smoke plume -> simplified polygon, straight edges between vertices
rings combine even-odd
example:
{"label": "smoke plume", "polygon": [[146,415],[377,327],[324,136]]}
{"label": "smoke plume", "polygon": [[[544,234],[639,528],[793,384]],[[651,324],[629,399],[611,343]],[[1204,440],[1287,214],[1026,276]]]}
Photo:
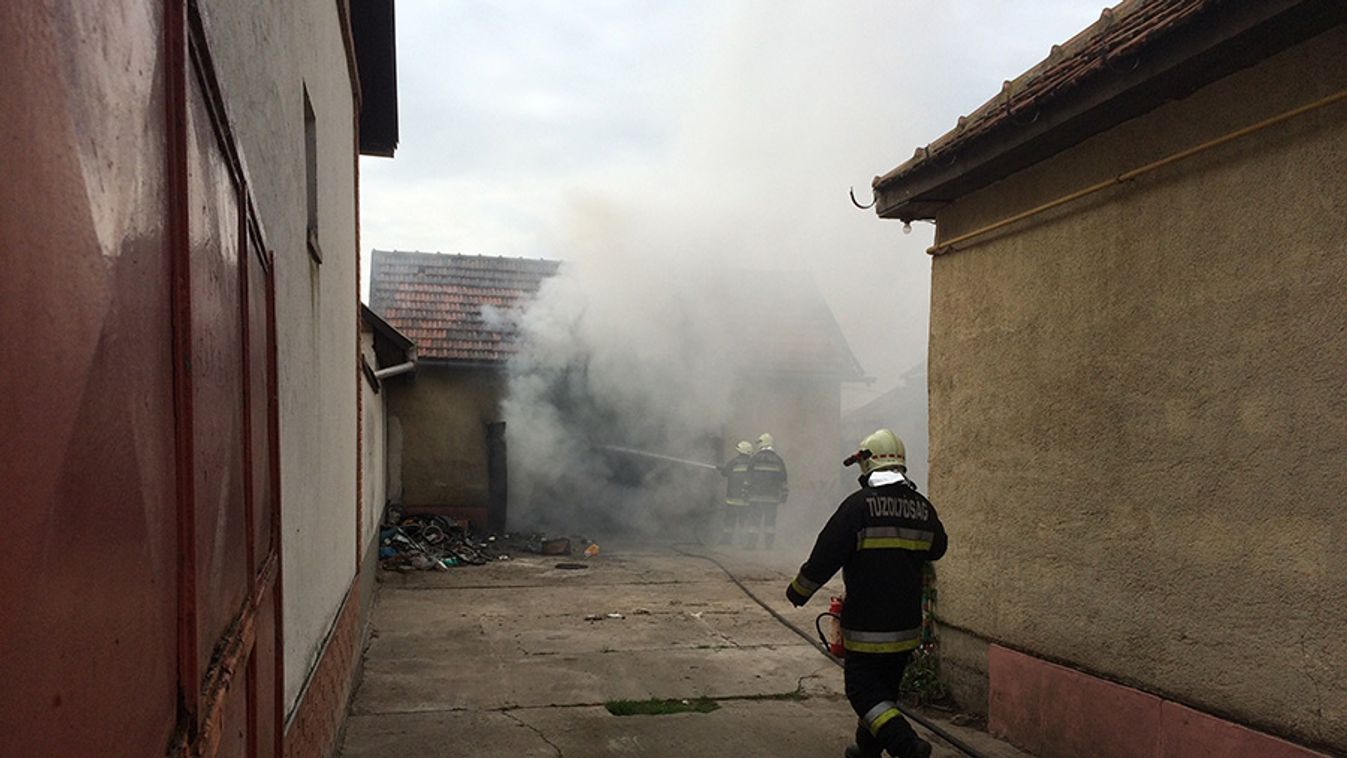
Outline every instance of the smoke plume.
{"label": "smoke plume", "polygon": [[[640,266],[617,256],[592,255],[567,265],[543,286],[536,300],[519,318],[524,347],[511,363],[509,388],[504,405],[512,465],[512,519],[555,529],[631,529],[648,533],[660,532],[707,508],[721,479],[710,469],[617,453],[605,447],[619,446],[717,464],[722,451],[721,440],[741,370],[732,293],[726,287],[732,272],[677,265],[664,255],[652,255]],[[591,237],[585,243],[592,246],[614,243]]]}

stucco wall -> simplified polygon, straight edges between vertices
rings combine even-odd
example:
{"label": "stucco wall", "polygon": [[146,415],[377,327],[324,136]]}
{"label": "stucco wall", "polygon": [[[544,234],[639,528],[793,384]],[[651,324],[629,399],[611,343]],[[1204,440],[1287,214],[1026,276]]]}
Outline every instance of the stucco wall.
{"label": "stucco wall", "polygon": [[[951,551],[939,567],[940,614],[953,625],[1302,741],[1347,751],[1347,410],[1347,106],[1339,103],[1028,222],[933,262],[930,368],[932,494],[951,533]],[[939,236],[948,238],[1173,152],[1347,87],[1347,30],[1338,29],[1110,131],[948,207],[938,217]],[[978,646],[960,644],[955,664],[977,668]]]}
{"label": "stucco wall", "polygon": [[486,508],[488,503],[486,424],[503,420],[498,404],[506,389],[503,372],[486,368],[447,367],[420,363],[413,377],[388,384],[387,399],[390,421],[395,417],[401,432],[400,477],[403,503],[412,506],[444,506]]}
{"label": "stucco wall", "polygon": [[[269,246],[275,252],[282,516],[286,697],[292,708],[355,572],[355,518],[357,455],[357,258],[353,95],[336,3],[324,0],[261,4],[203,0],[215,61]],[[319,235],[325,256],[321,266],[312,262],[306,248],[304,92],[306,86],[317,119]]]}

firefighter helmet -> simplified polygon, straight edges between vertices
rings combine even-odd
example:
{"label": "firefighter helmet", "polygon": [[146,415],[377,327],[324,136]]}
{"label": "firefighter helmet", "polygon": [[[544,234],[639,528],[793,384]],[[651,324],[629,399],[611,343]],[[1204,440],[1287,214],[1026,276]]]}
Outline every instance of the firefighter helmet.
{"label": "firefighter helmet", "polygon": [[901,439],[889,429],[883,428],[872,433],[860,442],[858,450],[862,452],[868,451],[869,455],[858,459],[863,474],[882,469],[895,468],[906,473],[905,448]]}
{"label": "firefighter helmet", "polygon": [[774,441],[772,435],[764,432],[758,439],[757,450],[769,449],[773,449],[773,443]]}
{"label": "firefighter helmet", "polygon": [[754,451],[753,445],[746,440],[744,440],[737,443],[736,449],[739,454],[747,455],[751,455]]}

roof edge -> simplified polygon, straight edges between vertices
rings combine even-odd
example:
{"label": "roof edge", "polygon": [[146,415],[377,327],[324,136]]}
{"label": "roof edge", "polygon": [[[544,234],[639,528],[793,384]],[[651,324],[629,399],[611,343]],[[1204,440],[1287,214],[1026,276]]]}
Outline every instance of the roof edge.
{"label": "roof edge", "polygon": [[368,305],[361,303],[360,308],[361,317],[376,331],[392,341],[401,349],[406,351],[415,347],[415,342],[390,324],[371,309]]}
{"label": "roof edge", "polygon": [[[1180,25],[1156,32],[1141,46],[1127,49],[1118,67],[1098,65],[1077,81],[1014,104],[1012,95],[1067,64],[1080,64],[1065,48],[1075,48],[1074,55],[1102,55],[1087,45],[1120,21],[1106,10],[1103,18],[1053,51],[1049,58],[1005,86],[1002,93],[977,109],[970,118],[981,119],[982,130],[972,129],[969,119],[961,118],[959,126],[917,151],[915,156],[872,182],[878,216],[906,221],[933,219],[940,207],[1041,161],[1092,136],[1177,99],[1347,21],[1347,4],[1336,0],[1261,0],[1255,4],[1207,0],[1196,14]],[[1110,10],[1135,12],[1149,7],[1147,0],[1129,0]]]}
{"label": "roof edge", "polygon": [[359,154],[393,158],[399,143],[399,129],[395,0],[339,0],[338,6],[342,11],[347,54],[356,97]]}
{"label": "roof edge", "polygon": [[429,258],[498,260],[516,262],[553,264],[560,265],[565,263],[563,259],[552,258],[494,255],[475,253],[449,253],[437,251],[404,250],[371,248],[371,261],[375,255],[421,256]]}

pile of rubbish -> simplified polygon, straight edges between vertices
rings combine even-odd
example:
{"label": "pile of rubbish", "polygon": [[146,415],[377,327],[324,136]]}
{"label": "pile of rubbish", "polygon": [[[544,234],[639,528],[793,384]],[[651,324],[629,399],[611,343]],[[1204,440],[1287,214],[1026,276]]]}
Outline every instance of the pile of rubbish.
{"label": "pile of rubbish", "polygon": [[[473,533],[468,522],[462,522],[440,515],[404,515],[398,507],[389,507],[380,535],[379,558],[384,569],[402,571],[448,570],[459,566],[482,565],[495,561],[509,561],[511,552],[551,556],[566,556],[577,554],[585,559],[599,555],[599,546],[584,537],[550,537],[541,533],[523,533],[480,536]],[[587,568],[582,564],[572,564],[579,568]]]}
{"label": "pile of rubbish", "polygon": [[497,547],[494,535],[479,540],[470,531],[466,522],[458,522],[443,516],[403,516],[390,509],[390,516],[381,531],[379,555],[383,568],[400,571],[421,570],[445,570],[464,565],[482,565],[495,560],[509,560],[509,555]]}

